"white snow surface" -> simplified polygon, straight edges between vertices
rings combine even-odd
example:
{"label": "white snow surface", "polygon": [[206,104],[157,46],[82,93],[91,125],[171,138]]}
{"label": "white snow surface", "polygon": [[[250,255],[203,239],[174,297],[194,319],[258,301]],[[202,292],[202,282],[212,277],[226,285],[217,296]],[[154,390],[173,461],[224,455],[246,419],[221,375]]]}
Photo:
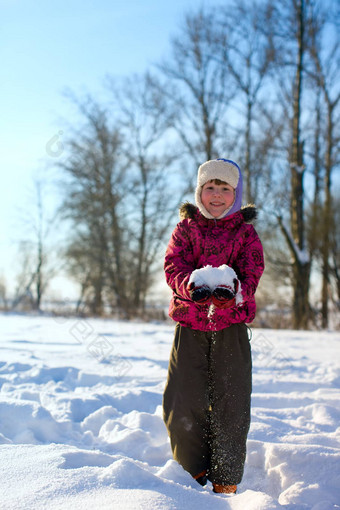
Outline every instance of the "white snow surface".
{"label": "white snow surface", "polygon": [[338,333],[254,329],[252,333],[253,371],[252,420],[248,441],[245,473],[236,495],[213,494],[210,483],[203,489],[173,460],[168,437],[162,418],[162,398],[174,328],[174,324],[127,322],[100,319],[56,318],[40,316],[0,315],[1,346],[0,365],[0,509],[50,509],[189,510],[270,510],[276,509],[297,510],[328,510],[340,508],[340,339]]}
{"label": "white snow surface", "polygon": [[[218,267],[212,267],[211,265],[207,265],[201,268],[195,270],[191,273],[188,284],[193,283],[198,286],[207,285],[211,290],[215,289],[219,285],[225,285],[230,287],[234,291],[235,286],[234,283],[234,279],[238,279],[237,275],[233,268],[225,264]],[[239,281],[238,290],[236,296],[236,303],[237,305],[243,302],[241,285]]]}

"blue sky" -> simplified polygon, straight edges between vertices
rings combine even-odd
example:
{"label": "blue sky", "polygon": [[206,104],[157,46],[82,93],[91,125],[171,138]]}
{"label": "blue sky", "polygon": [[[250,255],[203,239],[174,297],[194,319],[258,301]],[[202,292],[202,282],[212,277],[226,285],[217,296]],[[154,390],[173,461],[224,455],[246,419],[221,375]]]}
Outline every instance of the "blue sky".
{"label": "blue sky", "polygon": [[62,94],[68,87],[80,96],[87,91],[100,97],[103,92],[103,80],[107,74],[119,77],[144,72],[168,52],[171,35],[175,34],[186,11],[212,3],[208,1],[188,0],[60,0],[54,2],[47,0],[0,0],[0,80],[1,84],[0,157],[2,184],[2,193],[0,203],[0,277],[4,276],[10,288],[17,266],[17,241],[25,235],[21,217],[29,212],[28,190],[32,185],[33,176],[38,172],[43,172],[47,163],[46,144],[63,130],[62,118],[72,121],[71,105]]}

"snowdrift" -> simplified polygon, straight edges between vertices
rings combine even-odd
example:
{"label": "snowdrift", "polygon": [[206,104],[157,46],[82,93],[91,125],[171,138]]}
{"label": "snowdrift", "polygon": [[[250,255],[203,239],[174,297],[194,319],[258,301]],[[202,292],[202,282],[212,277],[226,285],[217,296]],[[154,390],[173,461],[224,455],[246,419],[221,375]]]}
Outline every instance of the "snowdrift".
{"label": "snowdrift", "polygon": [[270,510],[283,508],[287,510],[328,510],[340,508],[340,339],[338,333],[253,330],[252,345],[254,369],[252,405],[252,420],[244,479],[235,496],[213,494],[209,485],[203,489],[173,460],[165,427],[162,420],[162,398],[174,326],[69,318],[34,317],[3,314],[0,318],[1,337],[0,374],[0,509],[105,509],[134,510],[159,509]]}

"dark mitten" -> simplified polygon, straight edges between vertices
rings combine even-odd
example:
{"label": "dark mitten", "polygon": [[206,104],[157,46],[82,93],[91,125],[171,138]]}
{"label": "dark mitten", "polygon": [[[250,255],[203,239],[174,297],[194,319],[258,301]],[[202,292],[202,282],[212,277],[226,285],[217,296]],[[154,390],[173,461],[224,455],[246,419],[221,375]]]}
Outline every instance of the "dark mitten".
{"label": "dark mitten", "polygon": [[215,306],[222,309],[229,308],[235,305],[236,299],[236,295],[239,285],[239,281],[235,278],[233,281],[233,286],[227,285],[218,285],[214,290],[212,294],[212,301]]}
{"label": "dark mitten", "polygon": [[208,302],[211,298],[211,289],[207,286],[206,285],[198,286],[197,287],[192,283],[189,289],[190,295],[192,300],[197,303],[200,304],[204,304]]}

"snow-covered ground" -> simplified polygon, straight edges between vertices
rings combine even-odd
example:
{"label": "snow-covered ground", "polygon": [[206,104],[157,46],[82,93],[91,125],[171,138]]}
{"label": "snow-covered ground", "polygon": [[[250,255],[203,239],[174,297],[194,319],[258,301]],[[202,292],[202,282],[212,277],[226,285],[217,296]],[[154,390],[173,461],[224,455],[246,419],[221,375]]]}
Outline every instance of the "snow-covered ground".
{"label": "snow-covered ground", "polygon": [[203,489],[173,460],[165,427],[163,423],[161,403],[173,333],[173,325],[13,315],[0,315],[0,509],[46,509],[193,510],[202,509],[265,510],[283,508],[289,510],[328,510],[340,507],[340,333],[253,330],[252,344],[254,365],[252,415],[245,475],[237,494],[232,496],[213,494],[209,485]]}

